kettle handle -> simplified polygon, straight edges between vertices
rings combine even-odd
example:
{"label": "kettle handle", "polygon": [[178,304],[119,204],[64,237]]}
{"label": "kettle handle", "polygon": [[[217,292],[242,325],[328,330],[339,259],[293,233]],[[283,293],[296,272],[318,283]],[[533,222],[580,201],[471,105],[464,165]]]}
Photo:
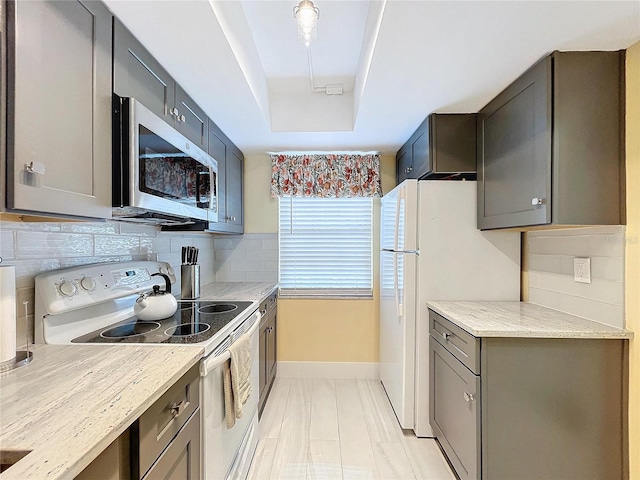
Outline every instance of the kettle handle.
{"label": "kettle handle", "polygon": [[161,276],[164,278],[165,282],[165,289],[164,293],[170,293],[171,291],[171,280],[169,276],[163,273],[158,272],[150,275],[153,276]]}

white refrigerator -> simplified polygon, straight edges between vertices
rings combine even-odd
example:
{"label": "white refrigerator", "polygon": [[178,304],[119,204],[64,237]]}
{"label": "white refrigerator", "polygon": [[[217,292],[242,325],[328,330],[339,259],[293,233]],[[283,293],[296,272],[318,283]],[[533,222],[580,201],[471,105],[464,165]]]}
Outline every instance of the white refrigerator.
{"label": "white refrigerator", "polygon": [[520,232],[481,231],[476,228],[476,181],[428,181],[406,180],[381,199],[380,317],[380,378],[402,429],[412,429],[419,438],[433,436],[429,421],[429,334],[427,300],[488,301],[518,301],[520,297]]}

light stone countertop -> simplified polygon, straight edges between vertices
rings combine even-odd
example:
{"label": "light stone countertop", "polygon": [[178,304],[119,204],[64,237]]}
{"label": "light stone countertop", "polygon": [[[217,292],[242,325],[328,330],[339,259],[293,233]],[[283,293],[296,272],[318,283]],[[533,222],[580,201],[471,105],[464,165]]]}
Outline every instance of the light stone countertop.
{"label": "light stone countertop", "polygon": [[199,300],[209,300],[213,301],[222,300],[231,300],[260,302],[266,298],[277,289],[277,283],[263,282],[214,282],[201,286],[200,296]]}
{"label": "light stone countertop", "polygon": [[[33,347],[34,359],[29,365],[0,375],[0,450],[32,450],[29,454],[0,475],[0,480],[8,480],[74,478],[123,432],[177,380],[202,358],[205,349],[196,345],[72,345],[68,346],[38,345]],[[202,286],[200,300],[234,300],[251,301],[257,304],[277,289],[277,283],[261,282],[221,282]]]}
{"label": "light stone countertop", "polygon": [[470,334],[476,337],[519,337],[542,338],[580,338],[603,339],[628,339],[633,338],[633,332],[623,329],[603,324],[538,305],[522,302],[471,302],[429,301],[427,306]]}
{"label": "light stone countertop", "polygon": [[0,378],[0,448],[4,450],[33,450],[29,454],[0,475],[1,480],[74,478],[123,432],[177,380],[199,361],[204,349],[196,345],[73,345],[67,346],[37,345],[32,348],[34,357],[30,365],[2,374]]}

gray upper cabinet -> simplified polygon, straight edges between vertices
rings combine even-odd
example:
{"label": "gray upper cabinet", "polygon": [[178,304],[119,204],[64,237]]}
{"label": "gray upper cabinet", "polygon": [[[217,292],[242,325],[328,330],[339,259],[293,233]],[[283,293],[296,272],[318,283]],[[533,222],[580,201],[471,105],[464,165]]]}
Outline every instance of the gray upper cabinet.
{"label": "gray upper cabinet", "polygon": [[216,160],[218,165],[218,174],[217,178],[218,184],[218,190],[217,194],[218,204],[218,222],[214,224],[210,224],[210,228],[224,225],[226,216],[226,169],[227,147],[229,140],[213,121],[210,121],[208,128],[208,154]]}
{"label": "gray upper cabinet", "polygon": [[401,148],[396,155],[397,169],[397,184],[406,179],[438,179],[451,177],[456,178],[462,176],[474,179],[476,170],[476,114],[443,114],[431,113],[421,124],[410,138]]}
{"label": "gray upper cabinet", "polygon": [[175,81],[168,73],[126,28],[119,20],[114,17],[113,22],[113,89],[116,94],[122,97],[133,97],[154,113],[172,125],[174,124],[174,117],[170,111],[173,107],[175,96]]}
{"label": "gray upper cabinet", "polygon": [[203,150],[207,152],[208,144],[208,118],[204,112],[186,93],[177,83],[175,89],[175,102],[174,106],[175,120],[175,126],[177,130],[192,141]]}
{"label": "gray upper cabinet", "polygon": [[227,223],[231,224],[231,230],[237,232],[243,232],[243,171],[244,157],[241,151],[231,142],[230,147],[227,151],[226,182]]}
{"label": "gray upper cabinet", "polygon": [[209,224],[209,230],[230,233],[243,233],[243,164],[244,158],[241,152],[211,120],[208,129],[208,154],[218,161],[218,222]]}
{"label": "gray upper cabinet", "polygon": [[113,87],[114,93],[122,97],[132,97],[136,99],[202,149],[206,151],[208,143],[208,118],[204,112],[186,93],[160,64],[124,26],[119,20],[114,17],[113,22],[113,36],[114,40],[113,57]]}
{"label": "gray upper cabinet", "polygon": [[624,52],[555,52],[541,60],[510,85],[478,113],[477,155],[478,159],[478,228],[486,229],[548,225],[600,225],[624,223],[623,192],[621,186],[624,182],[623,151]]}
{"label": "gray upper cabinet", "polygon": [[87,217],[111,218],[111,208],[111,14],[100,1],[20,1],[7,3],[8,64],[7,143],[7,208],[13,210]]}

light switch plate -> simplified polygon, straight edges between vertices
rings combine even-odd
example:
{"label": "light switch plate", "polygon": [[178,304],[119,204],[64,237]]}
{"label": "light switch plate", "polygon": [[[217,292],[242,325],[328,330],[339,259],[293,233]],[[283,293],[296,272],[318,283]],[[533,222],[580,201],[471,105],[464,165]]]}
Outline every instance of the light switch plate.
{"label": "light switch plate", "polygon": [[574,278],[575,282],[591,284],[590,265],[590,258],[586,257],[575,257],[574,260]]}

